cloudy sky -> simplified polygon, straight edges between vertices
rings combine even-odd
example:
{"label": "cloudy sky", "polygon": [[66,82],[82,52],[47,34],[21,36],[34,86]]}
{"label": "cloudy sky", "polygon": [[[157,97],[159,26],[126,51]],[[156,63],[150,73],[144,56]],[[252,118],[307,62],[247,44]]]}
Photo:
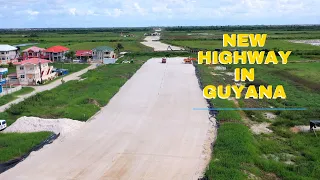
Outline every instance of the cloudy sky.
{"label": "cloudy sky", "polygon": [[0,28],[29,28],[72,27],[130,27],[153,26],[174,26],[197,25],[231,25],[278,24],[320,24],[320,0],[219,0],[0,0]]}

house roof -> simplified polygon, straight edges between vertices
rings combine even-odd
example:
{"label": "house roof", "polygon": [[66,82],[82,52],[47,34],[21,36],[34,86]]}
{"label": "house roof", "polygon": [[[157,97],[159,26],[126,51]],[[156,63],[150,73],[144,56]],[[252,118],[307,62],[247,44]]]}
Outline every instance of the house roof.
{"label": "house roof", "polygon": [[17,73],[12,73],[7,75],[9,77],[16,77],[17,75]]}
{"label": "house roof", "polygon": [[76,56],[91,56],[92,54],[92,50],[77,50],[76,52]]}
{"label": "house roof", "polygon": [[13,46],[11,46],[7,44],[0,44],[0,51],[14,51],[18,49],[19,48],[17,48]]}
{"label": "house roof", "polygon": [[108,46],[100,46],[95,48],[92,50],[99,51],[114,51],[114,49]]}
{"label": "house roof", "polygon": [[13,63],[14,65],[18,65],[33,64],[38,64],[40,60],[41,65],[42,64],[46,63],[50,63],[51,61],[44,59],[36,58],[33,58],[19,62]]}
{"label": "house roof", "polygon": [[70,50],[69,49],[69,48],[62,46],[58,46],[60,45],[56,46],[53,46],[45,50],[47,52],[52,52],[56,53],[57,52],[62,52]]}
{"label": "house roof", "polygon": [[43,48],[41,48],[34,46],[31,47],[26,49],[21,52],[26,52],[31,51],[36,52],[45,51],[45,49]]}

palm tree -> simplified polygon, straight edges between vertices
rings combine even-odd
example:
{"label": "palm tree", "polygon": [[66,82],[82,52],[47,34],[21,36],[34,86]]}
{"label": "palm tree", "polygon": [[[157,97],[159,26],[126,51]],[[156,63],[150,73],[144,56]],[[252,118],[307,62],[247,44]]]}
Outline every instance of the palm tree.
{"label": "palm tree", "polygon": [[118,43],[115,49],[115,51],[116,49],[119,55],[121,49],[124,49],[123,45],[120,43]]}

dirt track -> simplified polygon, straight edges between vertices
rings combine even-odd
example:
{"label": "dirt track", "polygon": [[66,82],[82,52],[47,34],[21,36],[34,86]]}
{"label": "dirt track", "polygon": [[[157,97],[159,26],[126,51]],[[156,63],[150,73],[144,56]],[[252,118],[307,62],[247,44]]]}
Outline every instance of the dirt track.
{"label": "dirt track", "polygon": [[204,151],[210,142],[208,133],[212,126],[209,120],[207,111],[193,111],[193,107],[207,107],[196,78],[193,65],[182,63],[183,58],[176,58],[168,59],[166,64],[161,64],[160,59],[154,58],[145,63],[139,71],[127,82],[107,105],[86,124],[84,128],[65,139],[59,140],[37,152],[13,168],[0,175],[0,179],[47,179],[99,179],[114,180],[118,179],[129,180],[143,179],[150,180],[186,180],[197,179],[204,169],[207,162],[204,158],[211,154],[208,150]]}
{"label": "dirt track", "polygon": [[144,44],[142,45],[148,46],[154,48],[154,51],[168,51],[168,47],[169,45],[172,49],[173,50],[184,50],[183,48],[175,46],[172,46],[168,44],[163,43],[159,41],[160,37],[158,36],[148,36],[144,39],[145,41],[140,43]]}
{"label": "dirt track", "polygon": [[[23,101],[29,97],[30,97],[38,93],[43,91],[50,90],[62,84],[61,80],[59,79],[55,81],[50,83],[50,84],[39,86],[32,86],[35,90],[32,92],[21,96],[13,101],[10,102],[2,106],[0,106],[0,112],[4,112],[7,109],[13,104],[16,104]],[[80,76],[85,73],[89,70],[94,69],[96,68],[96,64],[93,64],[88,67],[82,70],[73,73],[64,77],[63,78],[65,82],[67,82],[71,80],[75,80],[80,79]]]}

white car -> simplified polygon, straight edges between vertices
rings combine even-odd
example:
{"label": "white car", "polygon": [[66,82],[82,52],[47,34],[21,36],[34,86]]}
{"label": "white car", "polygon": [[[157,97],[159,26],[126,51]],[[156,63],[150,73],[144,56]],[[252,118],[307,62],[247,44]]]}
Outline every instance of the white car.
{"label": "white car", "polygon": [[6,121],[4,120],[0,120],[0,131],[6,128],[7,126]]}

